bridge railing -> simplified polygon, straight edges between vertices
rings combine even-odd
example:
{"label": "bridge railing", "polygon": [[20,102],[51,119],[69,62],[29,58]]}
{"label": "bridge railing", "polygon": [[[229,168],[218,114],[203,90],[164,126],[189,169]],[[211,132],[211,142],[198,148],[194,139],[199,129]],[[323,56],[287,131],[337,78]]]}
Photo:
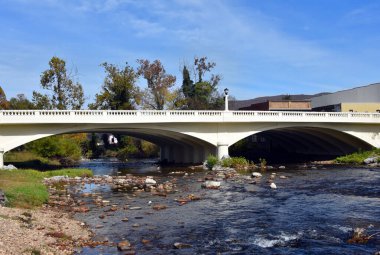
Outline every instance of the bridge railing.
{"label": "bridge railing", "polygon": [[277,111],[203,111],[181,110],[160,111],[154,110],[119,110],[115,111],[111,110],[0,110],[0,124],[15,123],[142,123],[175,122],[341,122],[376,123],[380,123],[380,113],[339,112],[299,112]]}

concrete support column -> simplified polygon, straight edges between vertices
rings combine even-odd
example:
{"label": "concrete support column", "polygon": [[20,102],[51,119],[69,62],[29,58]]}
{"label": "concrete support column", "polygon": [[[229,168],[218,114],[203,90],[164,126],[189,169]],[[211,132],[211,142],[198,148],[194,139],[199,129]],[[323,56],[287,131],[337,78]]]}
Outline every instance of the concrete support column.
{"label": "concrete support column", "polygon": [[169,162],[170,160],[170,147],[165,145],[166,146],[161,146],[160,151],[160,157],[161,161],[165,161]]}
{"label": "concrete support column", "polygon": [[229,157],[229,153],[228,146],[229,148],[228,144],[218,144],[217,147],[217,156],[220,161],[224,156],[224,158]]}
{"label": "concrete support column", "polygon": [[4,166],[4,149],[2,148],[0,148],[0,168],[1,170]]}

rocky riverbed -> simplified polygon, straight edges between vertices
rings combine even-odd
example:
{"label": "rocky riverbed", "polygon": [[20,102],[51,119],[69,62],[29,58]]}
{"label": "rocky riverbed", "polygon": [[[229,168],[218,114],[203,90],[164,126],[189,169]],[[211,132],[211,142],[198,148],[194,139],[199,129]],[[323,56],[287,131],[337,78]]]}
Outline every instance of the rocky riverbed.
{"label": "rocky riverbed", "polygon": [[380,177],[378,169],[359,169],[325,168],[321,166],[301,166],[296,169],[287,167],[269,167],[266,171],[238,172],[232,169],[218,169],[214,171],[206,171],[194,169],[161,169],[154,166],[142,169],[141,165],[135,169],[121,167],[108,169],[102,161],[99,168],[93,169],[97,173],[106,173],[92,178],[79,178],[60,180],[47,180],[47,185],[51,186],[51,206],[74,213],[76,219],[84,222],[94,232],[94,238],[82,249],[82,254],[250,254],[319,254],[323,253],[348,254],[373,254],[380,249],[380,240],[376,236],[364,244],[349,244],[350,236],[357,227],[364,228],[368,236],[380,229],[379,214]]}

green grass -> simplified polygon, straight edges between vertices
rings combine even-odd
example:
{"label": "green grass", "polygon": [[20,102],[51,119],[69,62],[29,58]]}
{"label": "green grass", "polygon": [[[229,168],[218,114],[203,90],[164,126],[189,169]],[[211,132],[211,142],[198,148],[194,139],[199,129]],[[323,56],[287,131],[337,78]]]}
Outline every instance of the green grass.
{"label": "green grass", "polygon": [[32,152],[25,151],[15,152],[12,151],[10,152],[5,153],[4,158],[5,163],[10,164],[12,164],[19,168],[42,168],[40,167],[55,168],[60,167],[60,164],[58,160],[50,159],[39,156]]}
{"label": "green grass", "polygon": [[356,165],[363,164],[365,159],[370,157],[379,156],[380,156],[380,149],[372,149],[374,150],[366,151],[361,151],[357,152],[347,155],[339,157],[335,159],[335,162],[343,164],[354,164]]}
{"label": "green grass", "polygon": [[80,177],[88,176],[92,176],[92,171],[88,169],[66,169],[42,172],[40,171],[27,169],[29,170],[0,170],[0,189],[2,189],[8,199],[8,206],[13,207],[28,208],[32,208],[40,206],[48,201],[49,194],[46,186],[42,182],[43,178],[48,178],[53,176],[66,175],[70,177],[82,176]]}

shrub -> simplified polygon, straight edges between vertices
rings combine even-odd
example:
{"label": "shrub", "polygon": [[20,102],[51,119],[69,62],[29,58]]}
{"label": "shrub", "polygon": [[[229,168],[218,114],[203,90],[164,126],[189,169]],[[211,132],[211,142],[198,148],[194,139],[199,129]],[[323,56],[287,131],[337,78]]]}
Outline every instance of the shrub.
{"label": "shrub", "polygon": [[218,164],[219,161],[217,157],[213,155],[209,155],[206,160],[206,164],[209,170],[210,168],[210,170],[217,164]]}
{"label": "shrub", "polygon": [[231,167],[239,169],[241,169],[245,168],[249,166],[249,162],[243,157],[231,157],[229,158],[224,158],[221,163],[223,167]]}
{"label": "shrub", "polygon": [[265,158],[259,158],[260,166],[262,168],[266,168],[267,162]]}

